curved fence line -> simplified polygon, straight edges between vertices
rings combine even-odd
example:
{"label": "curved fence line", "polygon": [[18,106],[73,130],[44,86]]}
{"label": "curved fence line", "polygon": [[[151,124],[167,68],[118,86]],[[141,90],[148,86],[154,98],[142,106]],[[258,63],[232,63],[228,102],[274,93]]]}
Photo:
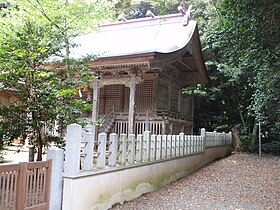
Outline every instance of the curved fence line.
{"label": "curved fence line", "polygon": [[101,132],[95,142],[94,139],[93,134],[83,129],[80,125],[72,124],[67,127],[66,143],[65,164],[64,172],[70,174],[76,173],[83,171],[98,169],[102,169],[128,165],[133,165],[149,163],[155,161],[197,154],[204,152],[206,147],[211,147],[224,146],[232,144],[232,136],[231,132],[227,133],[224,132],[220,133],[215,131],[213,132],[206,132],[204,128],[201,129],[201,135],[185,135],[183,132],[178,135],[152,135],[150,131],[146,131],[142,134],[137,135],[133,134],[128,135],[124,134],[118,135],[114,133],[109,135]]}

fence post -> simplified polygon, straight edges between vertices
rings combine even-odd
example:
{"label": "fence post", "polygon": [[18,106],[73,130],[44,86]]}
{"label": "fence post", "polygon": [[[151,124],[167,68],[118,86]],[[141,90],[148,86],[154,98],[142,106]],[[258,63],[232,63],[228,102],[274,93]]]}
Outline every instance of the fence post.
{"label": "fence post", "polygon": [[171,157],[175,157],[176,155],[176,145],[177,147],[176,142],[176,135],[172,135],[171,138]]}
{"label": "fence post", "polygon": [[201,141],[202,137],[201,136],[197,136],[198,142],[197,152],[200,153],[201,151]]}
{"label": "fence post", "polygon": [[232,132],[230,130],[229,135],[228,144],[230,144],[231,146],[232,142]]}
{"label": "fence post", "polygon": [[197,148],[198,150],[198,136],[194,136],[196,135],[192,136],[194,137],[194,153],[197,153],[198,152]]}
{"label": "fence post", "polygon": [[156,160],[162,159],[162,148],[163,150],[162,145],[162,135],[157,135],[156,138],[156,148],[157,146],[156,151]]}
{"label": "fence post", "polygon": [[187,135],[185,136],[186,146],[186,153],[187,155],[190,154],[190,139],[189,135]]}
{"label": "fence post", "polygon": [[190,146],[191,154],[195,153],[194,152],[194,137],[192,134],[190,137]]}
{"label": "fence post", "polygon": [[150,160],[155,160],[156,158],[156,135],[154,134],[151,135],[151,139],[150,154]]}
{"label": "fence post", "polygon": [[105,168],[106,154],[106,144],[107,134],[103,133],[100,133],[98,136],[98,153],[97,164],[97,168]]}
{"label": "fence post", "polygon": [[179,135],[180,141],[180,155],[185,155],[185,142],[184,137],[185,139],[185,134],[181,132]]}
{"label": "fence post", "polygon": [[116,166],[116,160],[118,145],[118,135],[116,133],[112,133],[111,135],[110,133],[110,140],[109,151],[110,155],[109,153],[108,164],[110,166]]}
{"label": "fence post", "polygon": [[162,157],[160,158],[165,159],[167,156],[167,136],[166,135],[162,135]]}
{"label": "fence post", "polygon": [[121,151],[120,160],[121,165],[125,165],[126,163],[126,150],[127,142],[127,138],[126,134],[121,134],[120,137],[121,146],[120,147]]}
{"label": "fence post", "polygon": [[197,141],[198,141],[197,145],[198,143],[197,148],[197,152],[200,153],[201,151],[201,138],[202,140],[201,136],[197,136]]}
{"label": "fence post", "polygon": [[199,146],[200,144],[199,148],[199,152],[203,152],[203,138],[204,137],[200,136],[200,142]]}
{"label": "fence post", "polygon": [[64,168],[65,173],[72,173],[70,174],[78,173],[80,170],[80,151],[82,135],[82,128],[80,125],[76,124],[72,124],[67,126],[66,141],[65,159],[65,163]]}
{"label": "fence post", "polygon": [[150,159],[150,153],[151,137],[151,132],[149,131],[144,131],[143,142],[143,150],[144,152],[143,157],[143,161],[149,161]]}
{"label": "fence post", "polygon": [[24,209],[26,194],[25,192],[26,188],[26,183],[27,163],[20,163],[20,172],[18,178],[18,182],[16,192],[16,210],[22,210]]}
{"label": "fence post", "polygon": [[210,145],[213,146],[217,146],[217,132],[216,131],[212,132],[214,133],[214,145]]}
{"label": "fence post", "polygon": [[226,134],[223,130],[222,135],[223,133],[223,138],[222,145],[225,145],[226,143]]}
{"label": "fence post", "polygon": [[180,147],[179,142],[180,144],[179,139],[179,135],[174,135],[175,137],[175,156],[173,157],[177,157],[179,154],[179,145]]}
{"label": "fence post", "polygon": [[191,135],[188,135],[188,152],[189,150],[188,154],[192,154],[192,139]]}
{"label": "fence post", "polygon": [[200,132],[201,132],[202,140],[202,151],[206,150],[205,149],[206,143],[206,129],[204,128],[202,128]]}
{"label": "fence post", "polygon": [[201,141],[201,136],[196,136],[197,140],[197,153],[200,153]]}
{"label": "fence post", "polygon": [[50,187],[50,198],[49,209],[52,210],[56,210],[61,209],[62,205],[62,198],[63,184],[63,180],[62,176],[63,170],[64,152],[62,149],[56,148],[52,148],[47,151],[47,160],[52,160],[51,178]]}
{"label": "fence post", "polygon": [[167,150],[166,157],[169,158],[171,157],[172,145],[172,136],[171,135],[167,135]]}
{"label": "fence post", "polygon": [[128,148],[129,152],[128,157],[128,162],[129,164],[133,164],[135,160],[135,134],[129,134],[129,143]]}
{"label": "fence post", "polygon": [[175,149],[175,157],[180,156],[180,136],[179,135],[175,135],[176,146]]}
{"label": "fence post", "polygon": [[93,168],[93,154],[94,142],[94,138],[93,133],[85,133],[85,144],[86,142],[85,149],[85,153],[84,166],[84,170],[92,170]]}
{"label": "fence post", "polygon": [[201,137],[201,152],[204,152],[205,150],[205,146],[204,139],[206,138]]}
{"label": "fence post", "polygon": [[197,150],[198,140],[197,136],[193,136],[194,138],[194,153],[197,153]]}
{"label": "fence post", "polygon": [[137,149],[136,156],[136,161],[138,162],[142,162],[143,156],[143,136],[142,134],[138,134],[137,136],[137,140],[136,149]]}

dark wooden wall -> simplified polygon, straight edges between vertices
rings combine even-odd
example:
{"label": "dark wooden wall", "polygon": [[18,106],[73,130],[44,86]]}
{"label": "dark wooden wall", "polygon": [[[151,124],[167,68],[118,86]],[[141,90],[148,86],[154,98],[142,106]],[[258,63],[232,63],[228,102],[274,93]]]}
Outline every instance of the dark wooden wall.
{"label": "dark wooden wall", "polygon": [[178,112],[180,84],[172,76],[161,72],[158,77],[157,82],[156,103],[156,108],[159,110],[166,110],[174,112]]}

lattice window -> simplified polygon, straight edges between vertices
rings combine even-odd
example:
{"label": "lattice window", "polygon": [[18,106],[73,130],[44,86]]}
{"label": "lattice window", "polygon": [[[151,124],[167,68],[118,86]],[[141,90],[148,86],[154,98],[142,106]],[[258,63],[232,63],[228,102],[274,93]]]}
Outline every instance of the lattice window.
{"label": "lattice window", "polygon": [[128,112],[129,110],[129,103],[130,93],[130,89],[127,87],[125,87],[124,92],[124,106],[123,110],[124,112]]}
{"label": "lattice window", "polygon": [[146,80],[142,83],[137,85],[136,94],[136,111],[139,112],[147,112],[148,110],[152,110],[153,106],[153,99],[154,81],[152,80]]}
{"label": "lattice window", "polygon": [[[138,112],[147,112],[148,110],[152,110],[153,106],[154,90],[154,80],[145,80],[145,81],[141,83],[136,85],[135,107],[135,111]],[[124,111],[128,111],[129,110],[129,106],[130,90],[128,87],[125,87],[124,94]]]}
{"label": "lattice window", "polygon": [[122,89],[122,85],[107,85],[100,89],[100,93],[99,108],[99,112],[100,114],[104,114],[112,110],[113,106],[117,112],[118,111],[120,110],[120,102],[122,99],[120,98]]}
{"label": "lattice window", "polygon": [[105,88],[101,88],[100,90],[99,101],[99,112],[100,114],[104,114],[105,112]]}

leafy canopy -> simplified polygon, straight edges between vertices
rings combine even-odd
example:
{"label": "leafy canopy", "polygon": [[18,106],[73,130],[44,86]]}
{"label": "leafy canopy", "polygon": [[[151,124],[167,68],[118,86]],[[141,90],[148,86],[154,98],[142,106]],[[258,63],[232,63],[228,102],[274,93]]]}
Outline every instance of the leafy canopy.
{"label": "leafy canopy", "polygon": [[[0,35],[0,67],[1,73],[0,77],[1,91],[11,95],[9,103],[2,104],[0,108],[1,124],[2,129],[0,133],[2,137],[13,138],[15,134],[20,135],[24,138],[28,136],[31,143],[33,142],[38,148],[38,160],[41,160],[42,146],[46,144],[53,133],[48,132],[55,126],[61,132],[68,123],[75,122],[82,111],[90,109],[91,105],[87,102],[73,97],[75,86],[91,81],[91,77],[82,73],[89,68],[86,63],[87,57],[80,60],[70,60],[69,55],[71,48],[75,46],[71,42],[72,38],[84,32],[94,30],[99,22],[111,17],[111,4],[107,1],[87,1],[79,0],[73,1],[27,0],[18,0],[16,1],[10,0],[10,6],[1,10],[0,29],[2,32]],[[63,59],[58,63],[53,63],[49,61],[54,56],[59,56]],[[65,54],[65,49],[69,50],[68,54]]]}

